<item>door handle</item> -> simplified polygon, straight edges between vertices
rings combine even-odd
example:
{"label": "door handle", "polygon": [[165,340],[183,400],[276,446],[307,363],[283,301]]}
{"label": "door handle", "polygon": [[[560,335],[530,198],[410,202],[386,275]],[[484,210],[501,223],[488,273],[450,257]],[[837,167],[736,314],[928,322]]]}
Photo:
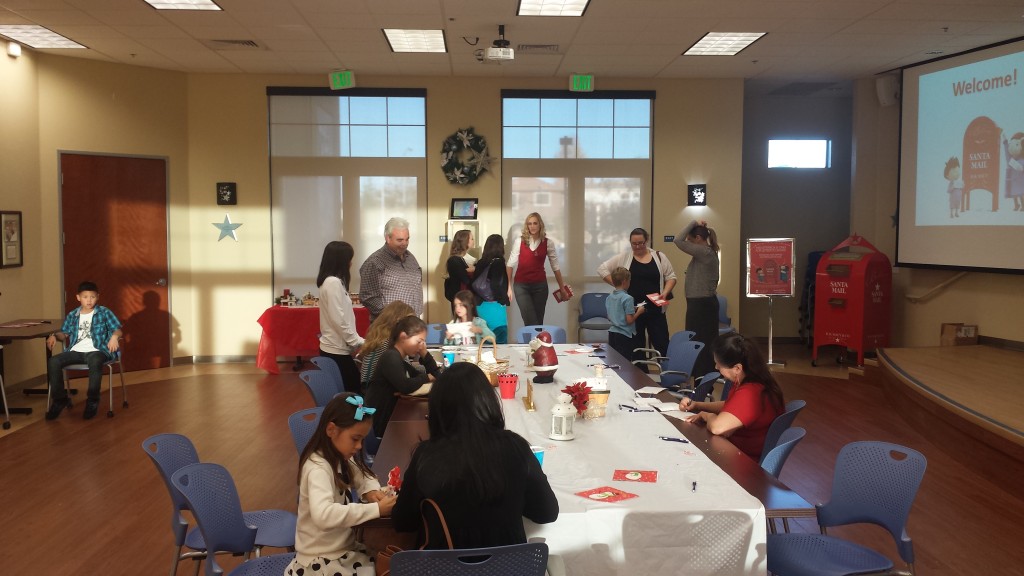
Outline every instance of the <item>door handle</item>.
{"label": "door handle", "polygon": [[167,282],[166,278],[161,278],[156,281],[156,285],[158,286],[165,287],[167,286]]}

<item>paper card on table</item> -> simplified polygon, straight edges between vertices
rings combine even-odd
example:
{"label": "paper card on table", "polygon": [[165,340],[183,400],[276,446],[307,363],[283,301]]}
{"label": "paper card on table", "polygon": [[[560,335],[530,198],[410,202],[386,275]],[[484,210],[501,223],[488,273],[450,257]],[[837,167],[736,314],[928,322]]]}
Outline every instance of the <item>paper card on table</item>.
{"label": "paper card on table", "polygon": [[659,399],[651,397],[642,397],[634,399],[636,404],[642,406],[648,407],[657,405],[661,403]]}
{"label": "paper card on table", "polygon": [[679,411],[679,405],[674,402],[659,402],[655,403],[652,403],[651,406],[660,412],[672,412]]}
{"label": "paper card on table", "polygon": [[665,390],[665,388],[658,386],[646,386],[636,390],[635,391],[636,394],[657,394]]}
{"label": "paper card on table", "polygon": [[661,297],[660,293],[654,292],[656,293],[647,294],[646,297],[655,305],[659,307],[664,307],[669,302]]}
{"label": "paper card on table", "polygon": [[613,480],[618,481],[623,481],[644,482],[653,483],[657,481],[657,471],[635,470],[615,470],[613,476]]}
{"label": "paper card on table", "polygon": [[666,416],[678,419],[684,421],[695,414],[690,412],[678,411],[678,406],[676,411],[671,411],[665,412]]}
{"label": "paper card on table", "polygon": [[451,333],[452,337],[448,340],[455,344],[472,343],[474,340],[474,334],[470,331],[474,324],[471,322],[454,322],[446,325],[447,332]]}
{"label": "paper card on table", "polygon": [[637,495],[613,488],[614,487],[604,486],[581,492],[575,494],[588,499],[605,502],[615,502],[636,497]]}

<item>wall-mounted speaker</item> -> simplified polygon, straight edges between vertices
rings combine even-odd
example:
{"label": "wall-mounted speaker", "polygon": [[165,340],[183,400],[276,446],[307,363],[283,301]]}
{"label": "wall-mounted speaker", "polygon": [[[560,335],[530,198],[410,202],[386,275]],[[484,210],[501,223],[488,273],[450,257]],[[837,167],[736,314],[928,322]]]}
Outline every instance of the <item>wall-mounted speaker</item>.
{"label": "wall-mounted speaker", "polygon": [[876,91],[879,104],[884,107],[895,105],[900,101],[901,93],[901,88],[899,76],[890,74],[890,75],[879,76],[876,80]]}

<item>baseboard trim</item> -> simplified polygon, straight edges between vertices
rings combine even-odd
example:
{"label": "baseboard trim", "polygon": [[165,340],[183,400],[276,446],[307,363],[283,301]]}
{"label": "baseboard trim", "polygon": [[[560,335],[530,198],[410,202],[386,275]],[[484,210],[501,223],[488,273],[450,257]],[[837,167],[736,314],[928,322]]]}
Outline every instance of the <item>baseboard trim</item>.
{"label": "baseboard trim", "polygon": [[[212,355],[210,356],[196,356],[190,357],[190,361],[185,363],[197,364],[204,363],[220,364],[233,363],[255,363],[256,359],[255,356],[247,355]],[[177,364],[177,359],[175,361]]]}

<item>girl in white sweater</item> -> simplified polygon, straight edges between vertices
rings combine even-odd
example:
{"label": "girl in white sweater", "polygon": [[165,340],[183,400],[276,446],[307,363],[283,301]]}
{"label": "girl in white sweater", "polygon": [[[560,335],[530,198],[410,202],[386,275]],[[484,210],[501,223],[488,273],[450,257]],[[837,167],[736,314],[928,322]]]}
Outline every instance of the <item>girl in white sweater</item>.
{"label": "girl in white sweater", "polygon": [[[362,441],[370,432],[373,408],[364,407],[362,397],[351,393],[342,393],[332,399],[324,409],[315,432],[300,456],[298,516],[295,543],[296,557],[285,571],[285,576],[304,576],[344,574],[374,575],[374,566],[363,545],[355,541],[353,527],[368,520],[389,516],[397,498],[381,491],[377,480],[363,461]],[[352,502],[351,492],[354,488],[362,502]]]}

